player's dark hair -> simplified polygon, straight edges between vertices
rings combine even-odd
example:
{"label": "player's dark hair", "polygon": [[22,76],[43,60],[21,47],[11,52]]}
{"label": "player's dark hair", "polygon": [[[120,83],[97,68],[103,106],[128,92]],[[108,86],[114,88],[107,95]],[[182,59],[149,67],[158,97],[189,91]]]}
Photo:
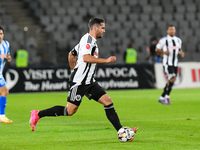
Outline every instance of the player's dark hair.
{"label": "player's dark hair", "polygon": [[0,30],[2,30],[4,34],[4,29],[0,26]]}
{"label": "player's dark hair", "polygon": [[171,27],[175,27],[175,26],[171,24],[167,26],[169,27],[167,28]]}
{"label": "player's dark hair", "polygon": [[90,19],[88,25],[88,26],[91,30],[92,28],[96,23],[96,25],[100,25],[101,23],[105,23],[105,20],[100,18],[99,18],[94,17]]}

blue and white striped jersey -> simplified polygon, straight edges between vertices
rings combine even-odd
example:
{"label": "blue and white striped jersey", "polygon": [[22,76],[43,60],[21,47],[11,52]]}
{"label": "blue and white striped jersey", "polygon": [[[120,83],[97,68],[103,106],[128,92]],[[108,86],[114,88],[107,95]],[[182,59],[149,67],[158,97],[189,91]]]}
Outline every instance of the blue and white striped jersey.
{"label": "blue and white striped jersey", "polygon": [[7,54],[10,54],[9,46],[10,48],[10,46],[8,41],[4,40],[3,40],[1,45],[0,43],[0,78],[2,78],[2,75],[5,64],[5,60],[7,56]]}

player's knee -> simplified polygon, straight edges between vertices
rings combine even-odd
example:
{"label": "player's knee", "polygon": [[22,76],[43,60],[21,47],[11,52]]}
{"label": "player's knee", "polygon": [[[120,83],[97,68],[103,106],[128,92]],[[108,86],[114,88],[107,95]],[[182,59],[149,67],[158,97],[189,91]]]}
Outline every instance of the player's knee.
{"label": "player's knee", "polygon": [[76,106],[76,105],[69,102],[68,102],[66,107],[67,113],[68,116],[72,116],[75,112],[76,114],[77,109],[78,111],[78,106]]}
{"label": "player's knee", "polygon": [[174,77],[170,79],[170,82],[175,82],[176,78],[177,77]]}
{"label": "player's knee", "polygon": [[113,103],[112,99],[106,94],[105,94],[97,101],[99,102],[105,106],[109,105]]}
{"label": "player's knee", "polygon": [[71,116],[77,112],[77,108],[73,109],[67,109],[67,112],[68,116]]}
{"label": "player's knee", "polygon": [[68,116],[71,116],[75,113],[73,111],[68,111]]}
{"label": "player's knee", "polygon": [[109,97],[107,101],[110,105],[111,104],[113,103],[113,100]]}
{"label": "player's knee", "polygon": [[7,97],[9,93],[9,91],[8,90],[4,90],[1,92],[1,96]]}

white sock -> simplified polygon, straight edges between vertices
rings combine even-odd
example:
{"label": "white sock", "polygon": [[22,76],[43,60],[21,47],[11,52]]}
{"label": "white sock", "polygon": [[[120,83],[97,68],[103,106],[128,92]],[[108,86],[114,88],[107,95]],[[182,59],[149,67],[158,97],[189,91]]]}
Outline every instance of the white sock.
{"label": "white sock", "polygon": [[5,113],[4,115],[0,115],[0,119],[1,118],[5,117]]}
{"label": "white sock", "polygon": [[165,98],[161,96],[160,97],[159,99],[164,100]]}
{"label": "white sock", "polygon": [[170,98],[170,96],[169,95],[165,95],[165,98]]}

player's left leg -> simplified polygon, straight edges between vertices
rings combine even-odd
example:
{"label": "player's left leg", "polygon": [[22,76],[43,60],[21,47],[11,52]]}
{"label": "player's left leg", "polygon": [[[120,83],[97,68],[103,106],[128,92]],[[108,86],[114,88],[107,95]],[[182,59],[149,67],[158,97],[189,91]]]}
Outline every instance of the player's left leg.
{"label": "player's left leg", "polygon": [[5,112],[7,101],[7,97],[8,93],[9,93],[7,88],[5,84],[2,84],[4,85],[0,87],[0,91],[1,95],[0,100],[0,122],[2,122],[8,124],[13,122],[13,121],[9,119],[5,116]]}
{"label": "player's left leg", "polygon": [[172,85],[173,86],[176,79],[174,76],[172,79],[171,78],[168,84],[168,88],[166,92],[165,99],[166,100],[166,104],[170,105],[171,104],[170,97],[170,93],[172,89]]}
{"label": "player's left leg", "polygon": [[178,67],[173,67],[173,69],[174,77],[170,80],[169,84],[169,88],[167,93],[169,96],[171,91],[177,76],[178,71],[177,73],[178,69]]}
{"label": "player's left leg", "polygon": [[102,95],[98,101],[100,103],[104,105],[104,110],[105,108],[106,115],[109,121],[110,121],[117,131],[122,127],[122,126],[119,119],[117,114],[114,108],[113,102],[110,97],[106,94],[103,95],[103,97]]}
{"label": "player's left leg", "polygon": [[176,79],[177,73],[177,67],[171,66],[169,68],[169,79],[168,86],[165,97],[165,98],[167,102],[165,103],[169,105],[171,104],[170,98],[170,94],[173,86]]}
{"label": "player's left leg", "polygon": [[[93,87],[89,90],[90,99],[93,99],[98,102],[102,104],[104,107],[105,112],[108,119],[112,124],[117,131],[123,126],[121,124],[119,118],[114,108],[113,102],[112,100],[106,92],[96,83],[95,83]],[[135,128],[135,130],[136,132],[138,128]]]}
{"label": "player's left leg", "polygon": [[[114,108],[113,102],[109,96],[107,95],[109,94],[104,94],[103,97],[102,95],[98,101],[100,103],[104,105],[104,110],[105,108],[106,115],[109,121],[110,121],[117,131],[123,126],[121,124],[119,118],[115,109]],[[135,133],[137,132],[138,128],[139,127],[136,127],[132,129]]]}

